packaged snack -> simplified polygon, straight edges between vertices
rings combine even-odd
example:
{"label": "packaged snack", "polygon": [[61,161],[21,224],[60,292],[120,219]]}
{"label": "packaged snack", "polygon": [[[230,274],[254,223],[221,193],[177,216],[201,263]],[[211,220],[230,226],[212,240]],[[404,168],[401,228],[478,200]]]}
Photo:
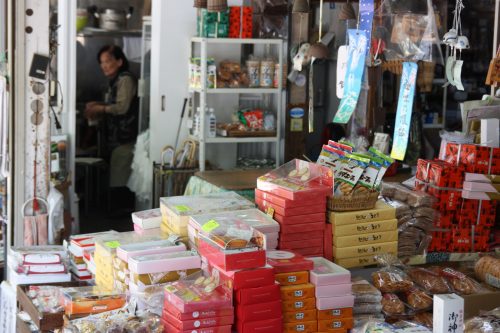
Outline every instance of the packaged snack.
{"label": "packaged snack", "polygon": [[367,281],[363,279],[357,278],[353,278],[352,285],[352,292],[355,298],[355,304],[364,303],[379,303],[382,299],[382,293]]}
{"label": "packaged snack", "polygon": [[376,183],[377,177],[379,172],[382,167],[384,161],[380,158],[376,157],[370,157],[370,161],[368,167],[364,171],[359,180],[359,182],[355,191],[362,191],[361,187],[371,190],[377,188]]}
{"label": "packaged snack", "polygon": [[433,313],[431,312],[422,312],[415,314],[413,318],[412,319],[413,321],[426,327],[431,328],[433,327]]}
{"label": "packaged snack", "polygon": [[351,154],[346,154],[336,174],[335,183],[335,192],[334,192],[336,196],[349,196],[353,194],[354,187],[355,187],[364,171],[367,167],[370,161],[369,159]]}
{"label": "packaged snack", "polygon": [[433,304],[433,299],[428,294],[421,290],[416,288],[411,288],[406,294],[406,299],[407,303],[412,309],[417,310],[423,310],[431,308]]}
{"label": "packaged snack", "polygon": [[443,294],[450,293],[451,290],[446,280],[441,276],[437,273],[429,269],[421,268],[412,268],[408,270],[408,276],[426,291],[432,294]]}
{"label": "packaged snack", "polygon": [[349,271],[344,268],[339,266],[324,258],[320,257],[308,258],[314,263],[314,267],[310,274],[310,279],[313,284],[317,286],[325,285],[342,284],[349,284],[351,281],[351,275]]}
{"label": "packaged snack", "polygon": [[464,274],[449,267],[433,267],[428,268],[446,279],[454,290],[456,292],[460,294],[465,295],[474,294],[480,292],[481,288],[478,282],[475,281]]}
{"label": "packaged snack", "polygon": [[400,315],[404,314],[405,310],[405,306],[403,302],[400,300],[398,296],[392,293],[386,293],[388,294],[384,294],[381,302],[383,311],[386,315],[391,316],[396,315]]}
{"label": "packaged snack", "polygon": [[374,147],[370,147],[369,149],[369,153],[383,160],[383,162],[377,175],[374,185],[375,188],[379,189],[381,184],[384,176],[386,172],[389,168],[394,162],[395,161],[391,157],[384,154]]}
{"label": "packaged snack", "polygon": [[329,167],[333,171],[334,175],[338,172],[342,159],[345,155],[345,151],[338,150],[328,145],[323,145],[322,150],[318,158],[317,163],[321,165]]}
{"label": "packaged snack", "polygon": [[361,302],[363,303],[355,303],[353,309],[353,313],[356,317],[360,314],[377,314],[382,312],[382,306],[381,302],[373,303],[369,302],[365,303]]}
{"label": "packaged snack", "polygon": [[404,272],[400,269],[395,266],[400,263],[395,256],[391,255],[377,255],[375,259],[380,265],[384,266],[378,271],[373,273],[372,276],[373,282],[375,287],[384,293],[392,293],[403,292],[407,291],[413,287],[413,283]]}
{"label": "packaged snack", "polygon": [[480,280],[485,282],[493,287],[500,288],[500,259],[490,256],[484,256],[477,261],[475,267],[475,271],[476,275]]}
{"label": "packaged snack", "polygon": [[351,153],[353,152],[354,148],[353,144],[347,141],[344,141],[336,142],[332,140],[329,140],[327,145],[338,150],[340,150],[344,152]]}
{"label": "packaged snack", "polygon": [[470,319],[465,322],[465,328],[464,333],[495,333],[500,331],[500,307],[493,310],[488,312],[487,312],[482,315],[474,317],[475,318]]}
{"label": "packaged snack", "polygon": [[126,299],[125,294],[120,293],[107,290],[97,287],[72,287],[70,288],[65,288],[61,289],[61,302],[64,306],[66,315],[85,314],[93,314],[117,309],[125,305]]}

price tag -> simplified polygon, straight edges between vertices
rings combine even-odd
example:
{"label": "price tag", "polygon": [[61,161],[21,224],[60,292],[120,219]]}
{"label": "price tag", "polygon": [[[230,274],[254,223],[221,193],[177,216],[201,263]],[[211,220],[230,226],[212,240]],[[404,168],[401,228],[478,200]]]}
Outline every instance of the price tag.
{"label": "price tag", "polygon": [[273,208],[272,207],[268,207],[266,210],[266,214],[272,218],[274,217],[274,212],[275,212]]}
{"label": "price tag", "polygon": [[191,210],[191,208],[185,205],[178,205],[174,206],[174,207],[178,212],[183,213],[187,212]]}
{"label": "price tag", "polygon": [[116,241],[107,241],[109,242],[105,242],[105,246],[111,249],[115,249],[119,247],[120,246],[120,242]]}
{"label": "price tag", "polygon": [[212,219],[207,222],[202,226],[202,230],[208,233],[216,229],[220,226],[217,221]]}

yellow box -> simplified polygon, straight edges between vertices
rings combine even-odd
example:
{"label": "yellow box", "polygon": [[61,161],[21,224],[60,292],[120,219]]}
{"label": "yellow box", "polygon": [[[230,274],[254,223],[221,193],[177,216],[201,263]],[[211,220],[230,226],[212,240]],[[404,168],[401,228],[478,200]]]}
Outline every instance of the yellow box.
{"label": "yellow box", "polygon": [[364,245],[351,247],[342,247],[338,248],[334,246],[333,249],[333,254],[334,258],[341,259],[348,258],[352,258],[360,256],[374,255],[384,253],[392,253],[397,252],[398,248],[398,241],[382,243],[368,245]]}
{"label": "yellow box", "polygon": [[360,223],[347,225],[338,226],[332,225],[332,231],[334,236],[345,236],[362,234],[379,232],[397,230],[397,219],[392,219],[390,220],[376,221],[364,223]]}
{"label": "yellow box", "polygon": [[380,200],[379,200],[373,209],[360,211],[342,212],[329,212],[328,217],[329,221],[332,225],[337,226],[359,223],[363,223],[370,222],[387,220],[396,219],[396,212],[394,208]]}
{"label": "yellow box", "polygon": [[185,226],[186,227],[168,223],[164,217],[162,217],[162,224],[160,225],[161,231],[166,233],[179,235],[179,236],[183,237],[187,237],[188,235],[188,230],[187,225]]}
{"label": "yellow box", "polygon": [[[343,267],[346,268],[362,267],[377,264],[376,260],[375,260],[373,255],[369,255],[371,256],[362,256],[354,258],[350,258],[340,259],[335,258],[334,263]],[[395,255],[397,255],[397,251],[395,252],[388,252]]]}
{"label": "yellow box", "polygon": [[280,290],[281,296],[282,301],[301,300],[299,299],[315,298],[315,286],[310,283],[305,283],[307,284],[295,285],[281,286]]}
{"label": "yellow box", "polygon": [[333,237],[333,245],[338,248],[346,247],[350,247],[364,245],[381,243],[397,241],[398,239],[398,233],[397,229],[392,231],[380,232],[375,233],[347,236]]}
{"label": "yellow box", "polygon": [[281,286],[296,285],[307,284],[309,281],[309,272],[307,271],[300,271],[296,272],[282,273],[275,274],[275,279]]}
{"label": "yellow box", "polygon": [[162,223],[171,230],[178,234],[184,232],[187,237],[187,229],[188,223],[191,217],[187,215],[180,216],[182,215],[177,215],[171,210],[167,207],[163,206],[161,207],[162,215]]}

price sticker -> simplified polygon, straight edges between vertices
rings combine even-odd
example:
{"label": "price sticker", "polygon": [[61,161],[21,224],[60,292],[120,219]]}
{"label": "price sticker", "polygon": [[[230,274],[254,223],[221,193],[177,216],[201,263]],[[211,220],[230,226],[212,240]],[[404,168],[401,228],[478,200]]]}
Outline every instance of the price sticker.
{"label": "price sticker", "polygon": [[178,205],[174,206],[174,207],[178,212],[183,213],[187,212],[191,210],[191,208],[185,205]]}
{"label": "price sticker", "polygon": [[115,249],[119,247],[121,245],[120,242],[116,241],[107,241],[109,242],[105,242],[105,246],[111,249]]}
{"label": "price sticker", "polygon": [[269,207],[266,210],[266,214],[272,218],[274,217],[275,210],[273,209],[275,208]]}
{"label": "price sticker", "polygon": [[202,230],[208,233],[216,229],[220,226],[218,222],[216,220],[212,219],[207,222],[202,226]]}

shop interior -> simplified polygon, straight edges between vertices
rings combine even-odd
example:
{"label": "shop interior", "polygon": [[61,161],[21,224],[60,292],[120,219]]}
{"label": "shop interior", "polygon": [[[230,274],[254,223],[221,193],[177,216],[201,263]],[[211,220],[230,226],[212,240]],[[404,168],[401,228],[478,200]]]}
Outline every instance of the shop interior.
{"label": "shop interior", "polygon": [[0,0],[0,91],[0,274],[0,332],[101,332],[217,332],[221,333],[312,332],[361,333],[500,332],[500,0],[21,0]]}

